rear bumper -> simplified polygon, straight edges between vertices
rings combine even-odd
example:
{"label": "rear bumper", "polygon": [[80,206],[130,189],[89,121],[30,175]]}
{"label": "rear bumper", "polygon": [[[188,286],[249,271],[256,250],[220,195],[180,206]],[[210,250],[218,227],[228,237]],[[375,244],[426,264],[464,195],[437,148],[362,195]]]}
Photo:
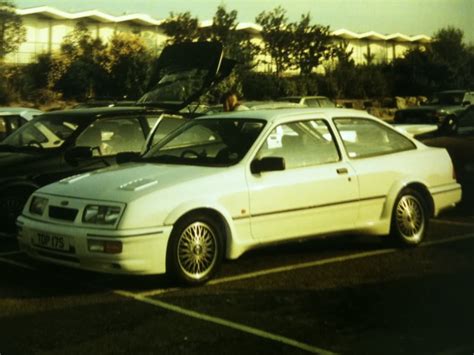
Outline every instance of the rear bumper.
{"label": "rear bumper", "polygon": [[430,189],[430,192],[433,198],[434,206],[434,216],[436,216],[443,210],[455,207],[461,200],[462,196],[462,191],[460,183],[454,183],[435,187]]}

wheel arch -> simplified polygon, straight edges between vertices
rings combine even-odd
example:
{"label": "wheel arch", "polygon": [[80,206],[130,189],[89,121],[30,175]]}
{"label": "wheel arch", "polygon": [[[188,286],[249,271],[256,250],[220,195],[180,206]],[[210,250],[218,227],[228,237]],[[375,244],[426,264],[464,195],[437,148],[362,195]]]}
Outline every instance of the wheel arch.
{"label": "wheel arch", "polygon": [[225,216],[221,212],[214,208],[210,207],[198,207],[189,210],[180,215],[173,223],[174,226],[184,219],[194,215],[204,214],[212,218],[220,228],[223,233],[224,241],[224,247],[223,245],[225,251],[224,256],[227,258],[228,253],[232,238],[232,229]]}
{"label": "wheel arch", "polygon": [[433,199],[426,184],[421,181],[417,180],[410,180],[406,180],[400,181],[393,186],[388,194],[384,210],[381,216],[385,219],[391,219],[393,208],[396,201],[399,195],[403,189],[407,188],[411,188],[421,194],[426,204],[428,216],[431,218],[434,214],[435,208]]}

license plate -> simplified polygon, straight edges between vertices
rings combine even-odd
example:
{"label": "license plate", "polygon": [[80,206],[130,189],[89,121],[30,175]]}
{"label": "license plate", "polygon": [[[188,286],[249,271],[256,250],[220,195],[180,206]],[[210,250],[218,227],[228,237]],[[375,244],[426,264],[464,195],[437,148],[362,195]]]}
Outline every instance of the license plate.
{"label": "license plate", "polygon": [[33,240],[34,244],[37,246],[44,248],[63,251],[69,251],[69,242],[67,238],[62,236],[51,235],[42,233],[38,233]]}

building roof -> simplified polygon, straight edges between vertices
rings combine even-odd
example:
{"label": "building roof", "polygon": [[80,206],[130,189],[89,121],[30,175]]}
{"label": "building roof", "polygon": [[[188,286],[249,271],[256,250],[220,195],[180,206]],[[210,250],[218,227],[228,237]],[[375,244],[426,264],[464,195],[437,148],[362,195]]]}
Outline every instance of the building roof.
{"label": "building roof", "polygon": [[[38,15],[54,19],[74,20],[79,19],[89,19],[104,23],[122,23],[127,22],[136,23],[145,26],[158,26],[164,22],[164,20],[158,20],[147,14],[129,14],[117,16],[112,15],[96,10],[92,10],[77,12],[68,12],[47,6],[29,8],[16,10],[17,14],[21,16]],[[389,34],[384,35],[374,31],[362,33],[358,33],[345,29],[339,29],[331,32],[332,36],[350,40],[351,39],[361,39],[385,41],[404,42],[410,42],[427,43],[431,41],[431,37],[422,34],[411,36],[399,33]],[[250,33],[256,35],[260,33],[262,28],[259,24],[248,23],[239,23],[236,30],[242,30]],[[212,20],[201,21],[201,27],[207,27],[212,25]]]}

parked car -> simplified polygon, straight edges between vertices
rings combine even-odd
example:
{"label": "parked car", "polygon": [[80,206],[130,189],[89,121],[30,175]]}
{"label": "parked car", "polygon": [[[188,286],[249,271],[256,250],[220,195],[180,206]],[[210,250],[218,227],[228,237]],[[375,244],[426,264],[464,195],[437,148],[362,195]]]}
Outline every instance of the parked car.
{"label": "parked car", "polygon": [[20,107],[0,107],[0,142],[13,132],[15,130],[24,124],[32,119],[33,117],[42,113],[42,111],[36,109]]}
{"label": "parked car", "polygon": [[394,123],[399,124],[435,124],[439,126],[448,125],[446,126],[452,125],[456,117],[467,108],[470,104],[474,104],[474,92],[466,90],[450,90],[436,93],[431,100],[424,105],[420,106],[397,110],[394,117]]}
{"label": "parked car", "polygon": [[[293,108],[302,108],[307,106],[302,104],[286,101],[262,101],[255,100],[251,101],[245,101],[241,104],[250,110],[267,110],[272,109]],[[207,114],[212,114],[219,113],[223,112],[223,104],[213,105],[207,108],[203,113],[209,115]]]}
{"label": "parked car", "polygon": [[328,97],[322,96],[289,96],[285,97],[282,97],[277,99],[277,101],[284,101],[296,103],[310,107],[317,107],[332,108],[336,107],[336,104],[329,99]]}
{"label": "parked car", "polygon": [[[0,232],[12,232],[15,227],[15,221],[28,197],[38,187],[66,177],[110,165],[115,163],[116,154],[122,152],[140,152],[154,144],[193,115],[179,112],[229,72],[232,65],[222,59],[222,45],[215,43],[189,43],[166,47],[159,58],[153,80],[158,84],[140,100],[140,106],[128,107],[99,107],[50,112],[39,116],[23,126],[8,137],[0,145]],[[145,144],[146,138],[153,126],[156,131],[154,139]]]}
{"label": "parked car", "polygon": [[[30,198],[17,222],[19,227],[18,239],[20,247],[33,258],[70,267],[117,274],[154,274],[167,273],[182,283],[190,285],[202,284],[213,276],[224,258],[234,259],[251,249],[262,245],[333,233],[352,232],[373,235],[388,235],[401,245],[416,246],[424,240],[430,217],[456,204],[461,199],[461,188],[453,176],[453,165],[445,149],[431,148],[397,131],[387,124],[365,112],[345,109],[286,109],[280,110],[250,110],[201,117],[184,124],[142,156],[137,155],[129,163],[65,179],[39,189]],[[278,146],[271,137],[281,133],[282,137]]]}
{"label": "parked car", "polygon": [[419,140],[423,141],[426,145],[446,148],[452,159],[455,169],[457,179],[463,187],[463,200],[470,203],[474,202],[474,105],[471,105],[462,113],[456,119],[450,129],[439,128],[435,131],[415,136]]}

